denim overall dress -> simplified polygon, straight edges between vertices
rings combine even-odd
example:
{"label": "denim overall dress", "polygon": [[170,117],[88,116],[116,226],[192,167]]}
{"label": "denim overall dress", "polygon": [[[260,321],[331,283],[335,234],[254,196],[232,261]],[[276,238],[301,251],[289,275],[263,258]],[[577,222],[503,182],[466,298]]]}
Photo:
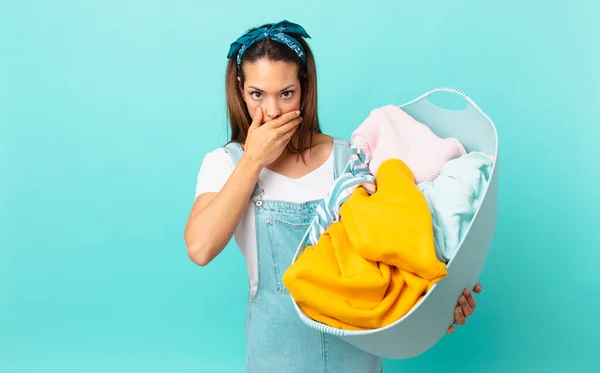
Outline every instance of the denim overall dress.
{"label": "denim overall dress", "polygon": [[[258,290],[248,298],[245,325],[247,348],[246,373],[381,373],[383,370],[381,358],[363,351],[335,336],[319,332],[305,325],[298,316],[289,293],[283,284],[282,277],[292,260],[298,246],[315,215],[318,200],[300,203],[262,199],[262,190],[258,182],[252,194],[255,216],[258,262]],[[336,178],[347,162],[349,144],[347,140],[335,138],[334,143],[334,174]],[[238,143],[229,143],[226,148],[235,166],[244,152]]]}

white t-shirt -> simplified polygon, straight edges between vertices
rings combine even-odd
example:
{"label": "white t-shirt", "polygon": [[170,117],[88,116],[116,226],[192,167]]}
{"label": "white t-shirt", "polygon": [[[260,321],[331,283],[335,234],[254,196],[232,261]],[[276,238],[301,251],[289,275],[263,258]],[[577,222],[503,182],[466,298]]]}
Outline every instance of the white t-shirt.
{"label": "white t-shirt", "polygon": [[[334,151],[332,151],[326,162],[316,169],[303,177],[295,179],[285,176],[265,168],[259,174],[258,183],[264,192],[262,196],[262,200],[277,200],[298,203],[324,198],[334,181]],[[203,193],[210,192],[219,192],[225,184],[234,169],[234,164],[224,148],[219,148],[208,153],[203,160],[197,178],[196,197]],[[249,199],[247,208],[238,225],[234,234],[235,241],[245,258],[248,271],[248,278],[251,294],[255,294],[258,284],[257,252],[255,226],[254,206],[253,201]]]}

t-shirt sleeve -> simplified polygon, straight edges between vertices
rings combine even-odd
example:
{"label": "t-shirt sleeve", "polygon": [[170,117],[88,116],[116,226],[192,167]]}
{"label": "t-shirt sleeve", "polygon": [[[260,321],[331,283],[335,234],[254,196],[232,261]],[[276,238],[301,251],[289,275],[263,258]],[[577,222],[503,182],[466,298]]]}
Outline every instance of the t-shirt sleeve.
{"label": "t-shirt sleeve", "polygon": [[197,177],[195,197],[197,197],[201,194],[209,192],[217,193],[222,189],[235,168],[229,156],[222,147],[211,152],[207,153],[202,161]]}

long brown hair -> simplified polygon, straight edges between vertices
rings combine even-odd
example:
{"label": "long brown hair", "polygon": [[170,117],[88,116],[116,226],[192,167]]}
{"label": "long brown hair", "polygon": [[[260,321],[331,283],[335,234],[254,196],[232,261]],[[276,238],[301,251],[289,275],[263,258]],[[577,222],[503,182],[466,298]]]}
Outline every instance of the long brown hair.
{"label": "long brown hair", "polygon": [[[303,120],[296,132],[297,144],[289,143],[288,150],[293,153],[299,153],[308,148],[312,147],[313,134],[321,132],[318,116],[317,99],[317,83],[316,68],[313,53],[304,39],[299,35],[290,33],[289,36],[293,37],[304,47],[306,58],[306,65],[302,61],[292,49],[282,43],[266,38],[252,45],[244,54],[238,70],[235,56],[229,60],[226,72],[226,91],[228,118],[231,130],[230,142],[245,143],[252,120],[244,101],[240,87],[243,87],[244,81],[243,67],[245,63],[253,62],[263,58],[273,61],[291,62],[298,66],[298,79],[301,85],[301,98],[300,109]],[[267,27],[272,25],[267,24],[260,27]],[[258,28],[248,30],[253,31]],[[241,81],[237,81],[239,76]]]}

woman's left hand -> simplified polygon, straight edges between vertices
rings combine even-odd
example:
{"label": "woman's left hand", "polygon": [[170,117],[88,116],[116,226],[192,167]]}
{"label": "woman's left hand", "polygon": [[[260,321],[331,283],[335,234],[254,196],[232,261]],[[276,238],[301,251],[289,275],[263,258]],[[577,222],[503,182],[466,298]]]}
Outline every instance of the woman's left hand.
{"label": "woman's left hand", "polygon": [[[472,292],[468,289],[464,290],[462,295],[458,299],[457,307],[455,309],[455,317],[454,324],[460,325],[464,325],[466,322],[466,318],[472,315],[476,306],[476,302],[473,296],[473,292],[479,294],[482,290],[481,284],[477,283]],[[455,332],[455,327],[453,325],[448,328],[448,333],[451,334]]]}

